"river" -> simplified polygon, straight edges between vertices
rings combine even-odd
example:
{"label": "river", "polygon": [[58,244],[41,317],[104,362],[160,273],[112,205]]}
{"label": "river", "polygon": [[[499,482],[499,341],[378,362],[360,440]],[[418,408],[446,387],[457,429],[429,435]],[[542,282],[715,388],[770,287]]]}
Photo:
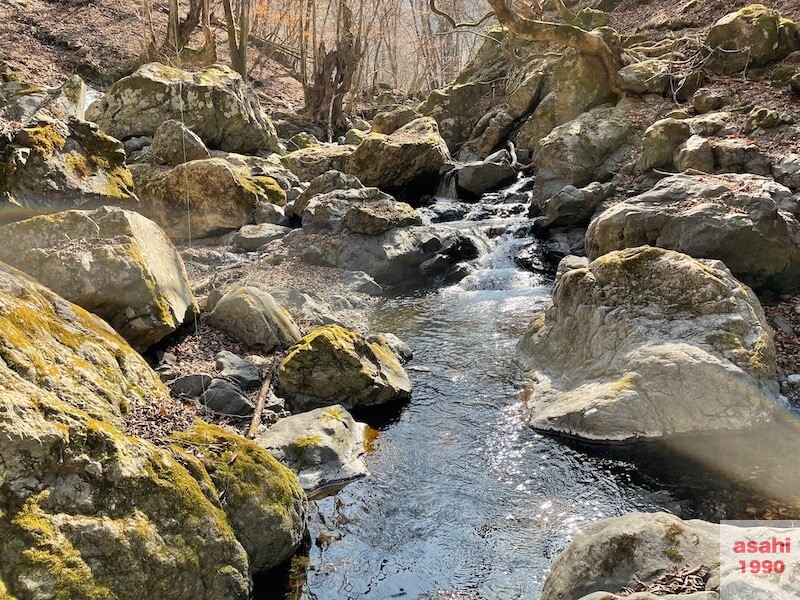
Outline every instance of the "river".
{"label": "river", "polygon": [[370,314],[371,330],[395,332],[415,351],[409,372],[414,385],[413,399],[405,405],[357,416],[378,430],[367,461],[372,475],[352,484],[337,495],[310,504],[310,547],[306,557],[297,558],[292,575],[259,582],[257,597],[327,600],[409,598],[538,599],[549,566],[577,531],[592,521],[633,511],[668,511],[686,518],[718,519],[746,515],[751,494],[694,460],[673,456],[668,460],[654,447],[590,447],[536,433],[524,425],[524,377],[514,364],[515,346],[535,314],[547,304],[553,285],[543,278],[517,269],[511,258],[518,246],[528,244],[524,203],[516,206],[494,196],[476,208],[483,220],[461,220],[449,226],[468,228],[487,239],[488,252],[477,262],[475,272],[456,286],[384,299]]}

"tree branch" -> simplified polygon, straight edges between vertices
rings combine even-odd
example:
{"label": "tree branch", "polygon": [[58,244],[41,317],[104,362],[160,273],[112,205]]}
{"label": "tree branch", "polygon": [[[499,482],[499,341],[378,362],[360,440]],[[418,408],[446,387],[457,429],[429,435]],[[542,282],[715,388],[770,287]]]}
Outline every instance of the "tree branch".
{"label": "tree branch", "polygon": [[429,5],[432,12],[448,21],[453,28],[474,27],[480,26],[482,24],[495,15],[494,11],[491,11],[485,15],[479,20],[475,22],[459,22],[455,20],[455,18],[448,13],[440,9],[436,4],[436,0],[429,0]]}

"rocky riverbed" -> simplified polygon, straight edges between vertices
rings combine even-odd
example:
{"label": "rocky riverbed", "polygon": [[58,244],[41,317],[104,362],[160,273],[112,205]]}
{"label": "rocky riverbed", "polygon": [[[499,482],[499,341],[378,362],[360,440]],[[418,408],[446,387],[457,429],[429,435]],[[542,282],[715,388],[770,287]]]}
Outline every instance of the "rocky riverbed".
{"label": "rocky riverbed", "polygon": [[[713,600],[719,597],[719,521],[728,518],[796,518],[800,510],[798,403],[800,396],[800,114],[797,110],[800,28],[761,4],[724,15],[697,34],[654,45],[631,35],[615,89],[586,55],[542,53],[541,43],[520,44],[509,62],[507,33],[496,28],[455,82],[418,103],[396,98],[327,143],[305,130],[302,114],[271,119],[238,74],[221,63],[193,71],[146,63],[99,94],[76,76],[55,89],[4,79],[0,88],[0,599],[165,597],[187,599],[411,597],[584,599],[674,597]],[[578,16],[580,27],[602,27],[610,15],[592,8]],[[670,68],[675,51],[702,57],[687,73]],[[754,102],[735,95],[745,68],[753,79]]]}

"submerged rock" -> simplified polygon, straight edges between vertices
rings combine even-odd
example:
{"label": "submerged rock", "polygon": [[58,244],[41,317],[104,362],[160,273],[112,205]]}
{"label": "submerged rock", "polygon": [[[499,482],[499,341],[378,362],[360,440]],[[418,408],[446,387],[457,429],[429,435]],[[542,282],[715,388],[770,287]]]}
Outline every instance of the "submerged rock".
{"label": "submerged rock", "polygon": [[582,269],[569,270],[556,285],[552,306],[533,324],[518,348],[518,358],[531,372],[530,423],[534,428],[590,440],[613,441],[663,437],[686,432],[747,429],[769,420],[777,398],[775,351],[770,330],[755,294],[733,278],[720,262],[695,260],[686,255],[656,248],[644,247],[606,254]]}
{"label": "submerged rock", "polygon": [[221,298],[207,318],[208,322],[214,327],[224,331],[251,347],[261,349],[266,353],[278,348],[287,348],[300,339],[300,331],[291,317],[274,299],[269,293],[254,287],[238,287],[229,291]]}
{"label": "submerged rock", "polygon": [[0,259],[24,271],[60,295],[105,319],[137,349],[144,350],[176,330],[196,309],[183,262],[167,236],[155,223],[136,213],[116,208],[105,207],[94,211],[72,211],[37,217],[0,228]]}
{"label": "submerged rock", "polygon": [[384,346],[368,342],[362,337],[337,325],[328,325],[315,330],[290,349],[289,354],[280,365],[277,376],[277,389],[279,394],[285,396],[294,410],[307,410],[319,407],[340,404],[347,409],[376,405],[409,398],[411,393],[411,383],[395,355]]}
{"label": "submerged rock", "polygon": [[171,119],[181,121],[209,146],[217,149],[245,153],[270,152],[278,150],[278,139],[273,125],[258,105],[258,101],[248,90],[240,75],[227,66],[216,64],[194,73],[157,63],[149,63],[139,68],[135,73],[116,82],[105,96],[93,103],[87,111],[87,118],[95,122],[107,133],[121,140],[137,136],[152,136],[163,123]]}
{"label": "submerged rock", "polygon": [[[546,580],[541,596],[542,600],[565,600],[569,599],[598,600],[617,597],[611,595],[626,587],[634,587],[637,580],[648,583],[667,573],[670,567],[703,566],[710,570],[719,565],[720,526],[699,520],[685,521],[666,513],[633,513],[624,516],[605,519],[592,524],[582,530],[556,560]],[[653,598],[683,598],[695,600],[711,600],[719,596],[700,593],[689,596],[653,596]],[[650,594],[643,596],[634,595],[630,598],[650,599]]]}
{"label": "submerged rock", "polygon": [[792,195],[790,190],[770,179],[753,175],[697,175],[680,174],[663,179],[651,190],[613,206],[599,215],[590,226],[586,237],[589,256],[595,258],[613,250],[648,244],[686,253],[694,257],[722,260],[732,273],[749,285],[782,291],[800,288],[800,225],[795,215],[800,215],[800,201]]}
{"label": "submerged rock", "polygon": [[266,449],[281,462],[297,473],[301,486],[311,498],[319,497],[369,473],[364,460],[365,450],[365,425],[358,422],[340,405],[334,405],[281,419],[261,436],[256,438],[255,442]]}

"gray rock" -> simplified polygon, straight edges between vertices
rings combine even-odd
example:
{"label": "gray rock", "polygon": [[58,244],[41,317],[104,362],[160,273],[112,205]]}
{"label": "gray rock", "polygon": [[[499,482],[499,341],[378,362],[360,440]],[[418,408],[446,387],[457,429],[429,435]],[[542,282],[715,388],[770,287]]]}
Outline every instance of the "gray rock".
{"label": "gray rock", "polygon": [[435,178],[442,167],[451,162],[451,157],[447,145],[440,135],[435,119],[424,117],[410,122],[390,135],[371,133],[353,152],[348,162],[347,171],[357,176],[364,185],[377,187],[383,189],[394,189],[427,179]]}
{"label": "gray rock", "polygon": [[342,322],[332,309],[324,304],[318,299],[310,295],[299,290],[294,289],[287,291],[275,291],[274,296],[281,304],[285,308],[300,319],[313,326],[319,326],[331,324],[337,324],[342,325]]}
{"label": "gray rock", "polygon": [[382,404],[393,401],[408,399],[411,393],[411,384],[406,373],[393,353],[384,346],[367,342],[362,336],[336,325],[328,325],[315,330],[304,338],[301,343],[293,347],[278,369],[276,390],[278,394],[286,398],[294,410],[304,411],[320,407],[339,404],[348,409]]}
{"label": "gray rock", "polygon": [[566,255],[558,264],[554,283],[557,285],[561,278],[568,272],[577,269],[587,268],[589,264],[588,258],[586,257],[571,255]]}
{"label": "gray rock", "polygon": [[400,106],[390,111],[380,112],[374,117],[371,128],[371,132],[389,135],[416,119],[422,116],[418,111],[413,108],[405,106]]}
{"label": "gray rock", "polygon": [[707,175],[697,176],[682,174],[663,179],[651,190],[617,204],[603,212],[590,224],[586,237],[588,254],[593,259],[613,250],[648,244],[682,252],[697,258],[721,259],[733,273],[748,285],[780,291],[795,289],[800,285],[800,243],[796,233],[800,227],[795,215],[800,213],[800,200],[791,196],[791,191],[770,179],[752,175]]}
{"label": "gray rock", "polygon": [[371,335],[368,339],[369,342],[383,345],[395,354],[401,363],[406,363],[413,359],[413,352],[409,346],[396,335],[391,333],[379,333]]}
{"label": "gray rock", "polygon": [[263,378],[259,370],[250,362],[228,351],[221,351],[215,357],[215,365],[220,377],[231,381],[244,390],[255,389],[261,385]]}
{"label": "gray rock", "polygon": [[676,149],[674,153],[674,166],[677,171],[681,172],[689,170],[694,170],[709,173],[714,172],[715,162],[714,151],[706,138],[697,135],[693,135]]}
{"label": "gray rock", "polygon": [[623,90],[637,94],[653,94],[664,95],[670,82],[669,65],[660,59],[648,59],[623,67],[619,72],[619,84]]}
{"label": "gray rock", "polygon": [[334,405],[281,419],[262,435],[256,438],[255,442],[266,449],[281,462],[297,473],[301,485],[311,499],[318,499],[339,490],[345,485],[369,473],[364,459],[366,425],[356,422],[342,405]]}
{"label": "gray rock", "polygon": [[255,207],[254,220],[257,225],[267,224],[285,227],[290,222],[286,213],[291,211],[293,205],[288,202],[285,208],[271,203],[258,202]]}
{"label": "gray rock", "polygon": [[566,186],[559,192],[545,201],[541,211],[541,217],[534,222],[535,231],[542,232],[559,227],[574,227],[587,225],[598,207],[613,191],[613,185],[594,182],[583,188],[578,189],[571,185]]}
{"label": "gray rock", "polygon": [[375,296],[381,295],[384,289],[369,275],[362,271],[346,271],[344,277],[346,286],[350,289],[357,292]]}
{"label": "gray rock", "polygon": [[[681,567],[685,565],[713,567],[719,563],[719,525],[697,520],[684,521],[666,513],[634,513],[602,520],[583,529],[555,561],[542,590],[542,600],[563,600],[587,597],[596,600],[616,597],[608,595],[635,584],[635,579],[649,582],[666,573],[671,566]],[[710,600],[707,595],[692,596],[691,600]],[[592,594],[603,591],[605,595]]]}
{"label": "gray rock", "polygon": [[779,157],[772,165],[772,176],[780,183],[794,191],[800,191],[800,154],[790,153]]}
{"label": "gray rock", "polygon": [[637,140],[637,133],[631,124],[629,112],[634,106],[631,102],[622,100],[616,108],[596,108],[581,115],[573,121],[557,127],[537,144],[532,161],[536,167],[536,192],[541,199],[547,199],[556,194],[568,184],[580,188],[594,181],[608,180],[628,158]]}
{"label": "gray rock", "polygon": [[181,257],[163,231],[152,221],[134,212],[105,206],[94,211],[70,211],[28,219],[0,228],[0,260],[19,268],[67,299],[104,318],[138,350],[144,350],[174,331],[197,310]]}
{"label": "gray rock", "polygon": [[310,182],[319,176],[331,170],[346,171],[349,159],[355,150],[357,146],[341,145],[326,145],[319,146],[295,151],[281,158],[282,164],[303,182]]}
{"label": "gray rock", "polygon": [[470,197],[477,198],[488,192],[496,190],[515,181],[518,173],[510,163],[510,156],[505,160],[474,162],[455,168],[455,175],[458,188],[462,191],[467,193]]}
{"label": "gray rock", "polygon": [[293,213],[300,218],[310,202],[318,196],[339,190],[360,189],[364,187],[357,177],[334,170],[330,170],[314,178],[310,183],[307,189],[303,191],[293,204]]}
{"label": "gray rock", "polygon": [[645,172],[655,168],[661,169],[673,167],[673,157],[675,150],[690,138],[691,132],[690,124],[686,121],[668,118],[657,121],[646,130],[642,142],[642,154],[639,161],[639,170]]}
{"label": "gray rock", "polygon": [[213,379],[211,383],[206,390],[200,397],[201,404],[213,412],[221,415],[238,416],[247,416],[252,415],[255,409],[254,405],[247,397],[241,388],[234,383],[225,379]]}
{"label": "gray rock", "polygon": [[770,407],[777,407],[776,361],[771,332],[755,294],[740,284],[718,261],[699,261],[683,254],[647,246],[606,254],[583,269],[570,271],[561,278],[548,311],[535,321],[518,348],[518,358],[531,372],[530,424],[534,428],[588,440],[609,441],[662,438],[682,433],[721,430],[746,430],[773,418]]}
{"label": "gray rock", "polygon": [[209,324],[228,333],[249,346],[269,352],[277,348],[287,348],[299,340],[300,332],[290,315],[279,305],[269,293],[254,287],[237,287],[227,292],[217,303],[207,318]]}
{"label": "gray rock", "polygon": [[173,395],[180,397],[191,398],[196,398],[202,395],[209,387],[213,378],[207,374],[202,373],[183,376],[176,379],[169,384],[170,389]]}
{"label": "gray rock", "polygon": [[233,237],[232,241],[234,245],[244,250],[252,252],[272,241],[282,238],[292,230],[290,228],[278,225],[264,224],[258,225],[247,225],[241,228]]}
{"label": "gray rock", "polygon": [[176,166],[192,160],[210,158],[210,153],[201,138],[180,122],[170,118],[156,129],[150,146],[146,153],[138,160],[142,162],[170,166]]}
{"label": "gray rock", "polygon": [[181,120],[209,146],[229,151],[247,153],[278,150],[278,141],[274,127],[238,74],[227,66],[217,64],[194,73],[156,63],[150,63],[139,68],[135,73],[116,82],[105,96],[93,103],[87,111],[87,118],[97,123],[104,131],[118,139],[144,135],[152,136],[161,124],[170,119]]}
{"label": "gray rock", "polygon": [[768,159],[756,144],[747,139],[718,139],[712,144],[717,170],[724,173],[733,172],[752,173],[758,175],[771,175],[771,168]]}
{"label": "gray rock", "polygon": [[707,88],[702,88],[695,93],[692,98],[692,105],[696,112],[700,114],[708,113],[713,111],[717,111],[732,102],[732,99],[728,93]]}

